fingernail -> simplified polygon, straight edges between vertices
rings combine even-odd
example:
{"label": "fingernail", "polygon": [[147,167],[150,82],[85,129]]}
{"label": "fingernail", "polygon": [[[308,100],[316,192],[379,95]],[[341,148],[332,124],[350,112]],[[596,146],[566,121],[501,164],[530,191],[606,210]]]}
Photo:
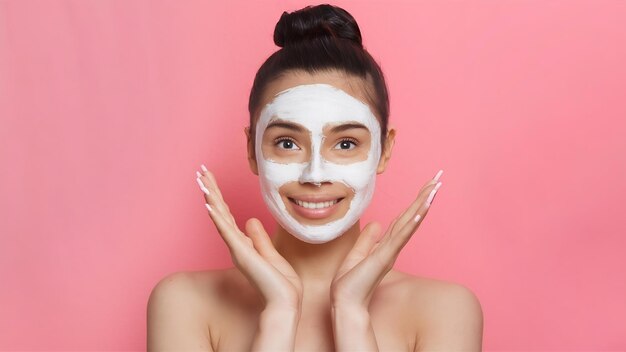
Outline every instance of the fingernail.
{"label": "fingernail", "polygon": [[201,172],[196,171],[197,176],[198,178],[202,176],[200,173]]}
{"label": "fingernail", "polygon": [[414,222],[418,222],[421,217],[421,215],[419,214],[415,216],[417,217],[414,218]]}
{"label": "fingernail", "polygon": [[205,205],[208,210],[208,211],[212,212],[212,209],[208,203],[205,203]]}
{"label": "fingernail", "polygon": [[439,170],[435,177],[434,178],[435,181],[439,181],[439,179],[443,173],[443,170]]}
{"label": "fingernail", "polygon": [[443,182],[438,182],[435,187],[431,192],[426,202],[426,206],[429,207],[437,191],[440,187],[442,183]]}
{"label": "fingernail", "polygon": [[208,171],[204,164],[202,164],[201,167],[204,173],[205,172],[206,173]]}
{"label": "fingernail", "polygon": [[207,195],[209,195],[209,190],[205,187],[200,179],[201,178],[197,178],[197,182],[203,192]]}

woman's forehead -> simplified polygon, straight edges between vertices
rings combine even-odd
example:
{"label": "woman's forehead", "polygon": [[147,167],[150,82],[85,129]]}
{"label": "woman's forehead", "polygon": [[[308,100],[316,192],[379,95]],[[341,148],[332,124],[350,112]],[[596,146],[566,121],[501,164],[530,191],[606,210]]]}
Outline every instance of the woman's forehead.
{"label": "woman's forehead", "polygon": [[339,71],[335,70],[322,71],[314,73],[310,73],[299,70],[295,70],[286,72],[278,78],[272,81],[265,87],[265,91],[261,105],[262,107],[274,100],[278,94],[296,86],[315,84],[328,84],[343,91],[358,100],[368,105],[367,96],[365,90],[366,81],[359,77]]}
{"label": "woman's forehead", "polygon": [[378,121],[368,105],[336,87],[322,83],[295,86],[278,93],[274,99],[264,107],[259,116],[259,132],[271,125],[274,121],[292,122],[298,125],[305,126],[308,130],[321,132],[326,126],[346,123],[361,124],[371,131],[378,130]]}

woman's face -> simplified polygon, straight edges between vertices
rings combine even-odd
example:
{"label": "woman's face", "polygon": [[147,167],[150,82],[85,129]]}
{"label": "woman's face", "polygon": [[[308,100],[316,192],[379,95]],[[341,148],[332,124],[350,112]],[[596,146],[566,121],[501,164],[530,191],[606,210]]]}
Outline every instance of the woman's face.
{"label": "woman's face", "polygon": [[380,124],[361,93],[361,80],[343,75],[329,73],[312,75],[302,73],[286,75],[269,85],[255,127],[255,159],[264,200],[275,218],[289,233],[306,242],[313,243],[324,243],[336,238],[356,223],[372,198],[376,175],[381,157]]}

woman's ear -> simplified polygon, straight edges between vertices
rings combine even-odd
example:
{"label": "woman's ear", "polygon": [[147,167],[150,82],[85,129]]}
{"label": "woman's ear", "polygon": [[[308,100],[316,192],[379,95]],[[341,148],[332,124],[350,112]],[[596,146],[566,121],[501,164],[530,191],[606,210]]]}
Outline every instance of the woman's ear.
{"label": "woman's ear", "polygon": [[383,152],[380,159],[377,169],[377,174],[380,174],[384,172],[391,155],[395,140],[395,136],[396,132],[394,128],[390,127],[387,133],[387,136],[385,140],[385,144],[383,147]]}
{"label": "woman's ear", "polygon": [[247,125],[244,129],[244,132],[246,136],[247,142],[248,163],[251,170],[255,175],[258,175],[258,169],[255,154],[254,148],[254,144],[251,138],[250,133],[250,129]]}

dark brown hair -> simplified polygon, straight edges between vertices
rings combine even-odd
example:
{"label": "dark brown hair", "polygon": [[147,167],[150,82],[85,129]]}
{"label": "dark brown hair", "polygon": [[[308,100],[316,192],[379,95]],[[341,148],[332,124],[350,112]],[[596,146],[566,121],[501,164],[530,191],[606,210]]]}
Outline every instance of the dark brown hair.
{"label": "dark brown hair", "polygon": [[[361,33],[356,21],[351,14],[341,8],[327,4],[309,6],[291,13],[284,12],[275,27],[274,42],[280,49],[272,54],[261,66],[256,74],[250,94],[248,107],[250,118],[251,137],[254,138],[254,125],[265,87],[271,82],[289,71],[300,70],[311,74],[322,71],[337,70],[362,78],[367,84],[363,87],[375,115],[379,118],[381,127],[381,144],[386,139],[389,111],[389,97],[382,70],[374,59],[363,47]],[[373,85],[374,95],[370,90],[369,84]]]}

